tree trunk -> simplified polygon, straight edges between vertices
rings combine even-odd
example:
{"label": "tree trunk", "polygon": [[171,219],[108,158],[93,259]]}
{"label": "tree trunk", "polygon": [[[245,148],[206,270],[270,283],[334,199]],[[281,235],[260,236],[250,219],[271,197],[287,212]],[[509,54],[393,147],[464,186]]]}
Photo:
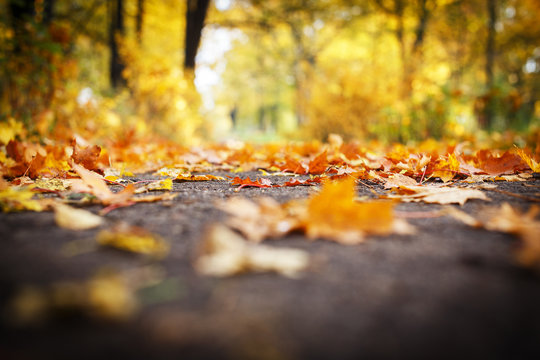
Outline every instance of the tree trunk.
{"label": "tree trunk", "polygon": [[26,24],[35,14],[34,0],[10,0],[9,3],[10,19],[11,27],[13,31],[15,40],[13,50],[14,54],[20,54],[23,52],[24,44],[29,40],[28,38],[29,34],[26,28]]}
{"label": "tree trunk", "polygon": [[496,29],[495,29],[497,18],[497,0],[486,0],[488,17],[487,34],[485,54],[486,61],[485,66],[485,86],[486,92],[485,99],[486,99],[484,107],[483,116],[480,120],[480,124],[485,128],[489,130],[492,129],[495,115],[493,92],[494,82],[494,70],[496,46],[495,41]]}
{"label": "tree trunk", "polygon": [[112,87],[116,89],[125,85],[125,79],[121,76],[125,66],[119,53],[119,37],[124,35],[125,30],[124,25],[124,21],[123,0],[110,0],[109,4],[110,6],[110,27],[109,36],[110,58],[110,83]]}
{"label": "tree trunk", "polygon": [[43,22],[46,26],[50,25],[53,19],[54,15],[54,8],[55,0],[44,0],[43,5]]}
{"label": "tree trunk", "polygon": [[199,45],[210,0],[187,0],[186,19],[184,65],[184,69],[191,73],[195,70],[195,59]]}
{"label": "tree trunk", "polygon": [[140,46],[142,43],[143,30],[144,12],[144,0],[137,0],[137,4],[136,25],[136,34],[137,42]]}

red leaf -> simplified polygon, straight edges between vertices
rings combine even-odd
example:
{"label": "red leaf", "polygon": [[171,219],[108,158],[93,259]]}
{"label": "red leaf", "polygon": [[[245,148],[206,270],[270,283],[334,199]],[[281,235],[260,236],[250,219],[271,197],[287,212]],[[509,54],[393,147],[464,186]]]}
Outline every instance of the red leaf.
{"label": "red leaf", "polygon": [[258,179],[254,181],[252,180],[248,177],[246,179],[242,179],[239,177],[235,177],[235,178],[231,180],[231,184],[234,185],[240,185],[237,190],[239,190],[245,187],[252,187],[267,188],[272,187],[272,184],[270,180],[264,178]]}

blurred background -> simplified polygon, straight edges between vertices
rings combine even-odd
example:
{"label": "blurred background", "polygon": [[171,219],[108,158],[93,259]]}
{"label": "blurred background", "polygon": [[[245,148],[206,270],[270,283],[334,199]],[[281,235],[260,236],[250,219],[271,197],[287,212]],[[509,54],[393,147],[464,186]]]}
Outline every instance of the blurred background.
{"label": "blurred background", "polygon": [[21,128],[42,141],[78,136],[91,138],[155,134],[187,145],[230,139],[269,141],[284,139],[325,139],[333,132],[349,139],[411,143],[428,138],[465,140],[483,135],[494,138],[539,140],[540,113],[540,1],[534,0],[213,0],[0,0],[0,120],[13,131]]}

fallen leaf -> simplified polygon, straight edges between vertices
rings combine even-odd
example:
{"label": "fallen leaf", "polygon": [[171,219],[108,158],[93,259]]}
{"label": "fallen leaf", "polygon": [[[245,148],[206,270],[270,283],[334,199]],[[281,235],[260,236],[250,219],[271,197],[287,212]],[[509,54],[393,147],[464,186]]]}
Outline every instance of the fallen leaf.
{"label": "fallen leaf", "polygon": [[19,289],[8,304],[8,320],[19,326],[26,326],[39,324],[57,316],[68,314],[77,314],[112,321],[124,321],[131,317],[136,311],[138,306],[134,291],[128,284],[122,275],[109,272],[101,272],[86,281],[80,282],[57,282],[45,287],[29,286],[24,286]]}
{"label": "fallen leaf", "polygon": [[384,188],[387,189],[398,188],[402,186],[416,186],[418,185],[417,181],[410,177],[399,173],[396,173],[392,175],[385,181]]}
{"label": "fallen leaf", "polygon": [[169,252],[169,245],[159,236],[150,232],[143,228],[124,223],[120,223],[110,229],[102,230],[97,236],[97,243],[103,246],[108,246],[127,251],[137,253],[155,256],[159,258],[163,257]]}
{"label": "fallen leaf", "polygon": [[40,212],[46,209],[44,202],[37,200],[33,199],[35,194],[30,188],[26,187],[17,188],[13,187],[6,187],[0,191],[0,205],[3,212],[8,212],[28,210]]}
{"label": "fallen leaf", "polygon": [[327,238],[343,244],[356,244],[362,242],[366,235],[385,235],[393,233],[410,233],[413,229],[405,225],[404,220],[394,218],[393,213],[394,203],[378,201],[361,203],[355,202],[355,179],[348,179],[343,181],[325,183],[319,193],[309,199],[303,221],[306,234],[309,238]]}
{"label": "fallen leaf", "polygon": [[246,179],[242,179],[239,177],[235,177],[235,178],[231,180],[231,185],[241,185],[236,189],[239,190],[245,187],[252,187],[267,188],[272,187],[272,183],[269,179],[263,178],[262,178],[255,180],[251,180],[248,176]]}
{"label": "fallen leaf", "polygon": [[150,182],[141,187],[137,188],[134,193],[142,193],[150,191],[158,191],[163,190],[168,191],[172,190],[172,179],[168,179],[158,180]]}
{"label": "fallen leaf", "polygon": [[278,248],[249,243],[236,233],[227,227],[222,225],[214,225],[209,229],[204,240],[203,251],[195,263],[195,269],[200,273],[204,275],[223,277],[252,271],[255,272],[274,272],[289,277],[298,277],[300,272],[308,266],[309,262],[309,257],[308,253],[302,250],[286,248]]}
{"label": "fallen leaf", "polygon": [[136,203],[144,203],[160,201],[168,201],[172,200],[178,196],[178,193],[166,193],[162,194],[156,195],[141,196],[133,197],[131,200]]}
{"label": "fallen leaf", "polygon": [[39,178],[34,181],[35,187],[52,191],[64,191],[68,189],[70,185],[70,182],[64,179],[52,178]]}
{"label": "fallen leaf", "polygon": [[384,196],[385,198],[398,199],[403,202],[420,202],[442,204],[458,204],[463,205],[467,200],[476,199],[487,201],[491,201],[481,190],[465,188],[426,186],[400,186],[396,191],[399,195],[390,195]]}
{"label": "fallen leaf", "polygon": [[60,203],[59,203],[54,206],[55,216],[55,220],[58,226],[68,229],[73,230],[85,230],[97,227],[103,224],[103,218],[90,212],[86,210],[73,208],[73,207]]}
{"label": "fallen leaf", "polygon": [[71,157],[75,163],[80,165],[89,170],[94,171],[100,171],[100,167],[98,163],[100,159],[101,148],[97,145],[89,146],[84,148],[80,148],[77,144],[75,138],[72,145],[73,147],[73,153]]}
{"label": "fallen leaf", "polygon": [[308,172],[309,174],[318,175],[323,174],[329,166],[327,156],[327,152],[326,150],[317,156],[312,160],[310,162],[308,166]]}
{"label": "fallen leaf", "polygon": [[506,152],[499,156],[499,155],[489,151],[479,151],[477,156],[480,162],[480,166],[488,175],[497,175],[512,174],[519,170],[523,168],[524,163],[521,157],[518,155],[509,151]]}
{"label": "fallen leaf", "polygon": [[528,212],[524,213],[514,208],[507,203],[503,203],[499,208],[489,208],[484,210],[480,215],[480,220],[474,217],[456,209],[447,208],[445,212],[456,219],[476,228],[481,227],[491,231],[496,231],[513,234],[520,238],[522,244],[515,253],[516,259],[519,264],[526,267],[535,267],[540,269],[540,221],[535,219],[540,210],[539,206],[531,206]]}
{"label": "fallen leaf", "polygon": [[202,181],[221,180],[225,180],[225,178],[220,176],[209,175],[194,175],[190,173],[181,173],[176,176],[175,180],[178,181]]}
{"label": "fallen leaf", "polygon": [[255,242],[259,242],[266,238],[281,236],[291,231],[299,226],[299,220],[287,211],[287,207],[280,204],[275,200],[271,198],[260,198],[254,201],[240,197],[233,197],[225,201],[216,203],[216,206],[230,215],[226,222],[228,226],[238,230],[248,239]]}
{"label": "fallen leaf", "polygon": [[72,166],[75,171],[81,178],[83,182],[87,187],[87,191],[96,196],[104,205],[119,204],[128,204],[136,188],[131,184],[126,187],[119,193],[112,193],[102,176],[79,165],[72,162]]}
{"label": "fallen leaf", "polygon": [[540,172],[540,163],[536,162],[532,157],[527,154],[526,154],[524,150],[520,148],[516,149],[517,153],[521,158],[529,167],[533,172]]}

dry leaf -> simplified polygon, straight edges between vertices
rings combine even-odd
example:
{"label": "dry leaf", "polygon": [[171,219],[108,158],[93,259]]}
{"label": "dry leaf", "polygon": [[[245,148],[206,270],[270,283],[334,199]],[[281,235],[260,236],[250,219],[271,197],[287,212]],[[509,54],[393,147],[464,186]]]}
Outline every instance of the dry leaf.
{"label": "dry leaf", "polygon": [[402,186],[416,186],[418,185],[417,181],[410,177],[399,173],[396,173],[392,175],[385,181],[384,188],[387,189],[398,188]]}
{"label": "dry leaf", "polygon": [[[81,178],[83,182],[87,187],[87,191],[94,195],[106,205],[115,204],[125,204],[129,202],[135,190],[134,186],[130,184],[119,193],[112,193],[108,187],[102,176],[83,167],[74,163],[71,164],[73,168]],[[78,183],[72,181],[72,188]]]}
{"label": "dry leaf", "polygon": [[301,271],[305,269],[309,263],[309,255],[303,250],[284,248],[277,248],[256,244],[249,243],[236,233],[230,229],[222,225],[215,225],[207,232],[202,255],[196,260],[195,267],[197,271],[204,275],[217,276],[228,276],[250,271],[259,272],[275,272],[288,277],[297,277]]}
{"label": "dry leaf", "polygon": [[85,230],[97,227],[103,224],[103,218],[90,212],[86,210],[73,208],[73,207],[60,203],[59,203],[54,206],[55,216],[55,220],[58,226],[68,229],[73,230]]}
{"label": "dry leaf", "polygon": [[150,191],[164,191],[162,190],[168,191],[172,190],[172,179],[168,179],[158,180],[150,182],[141,187],[137,188],[134,192],[138,194]]}
{"label": "dry leaf", "polygon": [[220,176],[209,175],[194,175],[190,173],[179,173],[175,178],[176,181],[202,181],[221,180],[225,180],[225,178]]}
{"label": "dry leaf", "polygon": [[97,241],[100,245],[113,247],[119,249],[131,252],[150,255],[158,257],[163,257],[169,252],[169,246],[160,236],[151,233],[145,229],[140,227],[129,225],[125,223],[120,223],[110,229],[101,231],[97,236]]}
{"label": "dry leaf", "polygon": [[229,226],[240,231],[248,239],[255,242],[259,242],[266,238],[270,237],[281,236],[298,227],[299,221],[288,213],[286,206],[281,205],[271,198],[260,198],[255,201],[239,197],[233,197],[225,201],[216,204],[217,207],[231,215],[226,222]]}
{"label": "dry leaf", "polygon": [[458,204],[462,205],[467,201],[471,199],[477,199],[487,201],[491,200],[481,191],[476,189],[443,187],[427,186],[400,186],[397,192],[403,194],[397,195],[389,195],[385,197],[399,200],[405,202],[419,202],[443,204]]}
{"label": "dry leaf", "polygon": [[534,172],[540,172],[540,163],[536,162],[531,156],[527,155],[523,149],[516,149],[517,153],[521,158],[524,162],[526,162],[530,169]]}
{"label": "dry leaf", "polygon": [[303,222],[307,236],[311,238],[324,237],[345,244],[357,244],[364,240],[365,235],[386,235],[394,232],[401,233],[410,233],[413,229],[400,219],[395,219],[393,213],[394,204],[390,202],[381,202],[381,201],[361,203],[355,201],[354,179],[349,179],[339,182],[329,182],[323,185],[320,193],[309,199]]}

